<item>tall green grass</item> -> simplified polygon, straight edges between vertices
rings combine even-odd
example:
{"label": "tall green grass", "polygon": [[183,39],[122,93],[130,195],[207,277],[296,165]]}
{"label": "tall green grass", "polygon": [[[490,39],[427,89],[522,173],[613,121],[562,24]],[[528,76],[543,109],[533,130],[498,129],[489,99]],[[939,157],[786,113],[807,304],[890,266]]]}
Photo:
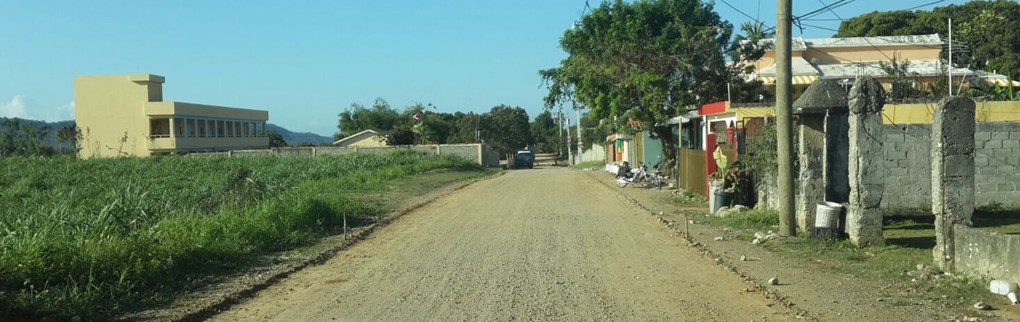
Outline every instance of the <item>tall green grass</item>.
{"label": "tall green grass", "polygon": [[282,157],[239,158],[211,157],[168,157],[78,160],[71,158],[0,158],[0,316],[108,318],[126,310],[163,302],[203,281],[255,261],[259,255],[307,244],[340,228],[346,211],[349,225],[366,224],[381,214],[352,197],[352,192],[375,189],[404,176],[439,169],[481,170],[467,160],[406,152],[398,152],[382,155],[360,154],[318,158]]}

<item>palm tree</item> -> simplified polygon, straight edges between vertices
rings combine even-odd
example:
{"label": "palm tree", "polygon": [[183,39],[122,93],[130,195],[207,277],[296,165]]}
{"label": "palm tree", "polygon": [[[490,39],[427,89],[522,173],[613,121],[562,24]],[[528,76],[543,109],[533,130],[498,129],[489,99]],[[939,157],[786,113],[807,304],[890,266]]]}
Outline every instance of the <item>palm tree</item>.
{"label": "palm tree", "polygon": [[749,21],[741,24],[740,30],[743,34],[736,37],[737,41],[746,40],[756,42],[759,40],[772,38],[774,35],[774,28],[766,28],[765,24],[759,21]]}

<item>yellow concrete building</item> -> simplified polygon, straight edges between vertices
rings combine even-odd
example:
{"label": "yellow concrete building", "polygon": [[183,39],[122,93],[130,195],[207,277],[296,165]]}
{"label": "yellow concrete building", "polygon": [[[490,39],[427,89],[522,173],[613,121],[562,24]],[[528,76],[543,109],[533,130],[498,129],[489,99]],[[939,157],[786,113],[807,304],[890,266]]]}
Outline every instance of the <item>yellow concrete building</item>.
{"label": "yellow concrete building", "polygon": [[[893,78],[880,67],[882,62],[888,63],[894,59],[901,62],[907,61],[907,72],[914,76],[915,86],[921,86],[942,77],[948,78],[946,65],[939,59],[944,43],[937,33],[929,35],[829,38],[806,39],[797,37],[791,41],[791,69],[793,77],[794,97],[798,97],[813,81],[819,79],[834,79],[842,81],[849,87],[857,76],[872,76],[879,80],[889,92]],[[756,73],[751,76],[761,80],[767,85],[774,85],[776,76],[775,53],[771,38],[760,43],[770,47],[759,60],[753,63]],[[952,68],[954,87],[967,86],[969,81],[975,78],[996,77],[991,73],[979,74],[969,68]]]}
{"label": "yellow concrete building", "polygon": [[368,129],[336,141],[332,144],[342,147],[383,147],[388,146],[385,135],[382,134],[374,130]]}
{"label": "yellow concrete building", "polygon": [[75,120],[82,136],[79,140],[81,158],[129,156],[140,156],[207,151],[268,148],[269,140],[265,133],[268,111],[204,105],[179,102],[163,101],[163,89],[164,77],[150,74],[132,74],[76,77],[74,86],[75,96]]}

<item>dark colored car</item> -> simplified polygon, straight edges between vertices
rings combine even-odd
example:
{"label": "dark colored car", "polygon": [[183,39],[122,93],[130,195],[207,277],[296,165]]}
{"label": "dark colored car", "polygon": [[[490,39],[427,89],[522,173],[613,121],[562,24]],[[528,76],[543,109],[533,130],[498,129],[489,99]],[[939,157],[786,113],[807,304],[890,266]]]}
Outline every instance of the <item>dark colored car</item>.
{"label": "dark colored car", "polygon": [[529,169],[534,167],[534,154],[529,150],[522,150],[516,152],[514,156],[513,165],[514,168],[529,168]]}

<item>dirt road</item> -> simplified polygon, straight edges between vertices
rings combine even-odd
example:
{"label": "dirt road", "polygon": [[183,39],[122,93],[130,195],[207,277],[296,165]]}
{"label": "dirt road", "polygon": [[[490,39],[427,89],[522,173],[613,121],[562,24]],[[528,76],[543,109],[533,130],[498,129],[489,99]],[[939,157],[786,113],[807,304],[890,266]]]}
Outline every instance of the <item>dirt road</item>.
{"label": "dirt road", "polygon": [[747,285],[734,275],[702,257],[660,228],[654,219],[583,174],[565,169],[516,170],[490,180],[482,181],[424,207],[375,232],[371,237],[323,264],[306,269],[213,319],[224,321],[396,321],[419,320],[468,321],[552,320],[717,321],[782,321],[797,320],[786,309],[756,293],[741,292]]}

